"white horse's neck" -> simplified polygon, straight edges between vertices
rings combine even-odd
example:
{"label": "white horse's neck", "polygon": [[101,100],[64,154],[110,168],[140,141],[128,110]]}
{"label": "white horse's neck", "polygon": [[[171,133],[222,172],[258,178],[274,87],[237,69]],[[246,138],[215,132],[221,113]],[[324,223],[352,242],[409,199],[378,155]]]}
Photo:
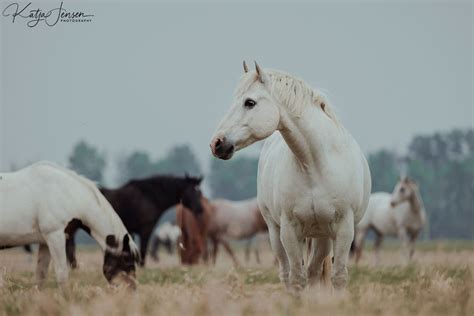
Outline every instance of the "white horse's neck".
{"label": "white horse's neck", "polygon": [[[88,219],[88,225],[91,230],[91,235],[98,243],[103,250],[107,249],[105,241],[108,235],[114,235],[120,242],[123,237],[127,234],[127,231],[117,214],[113,210],[111,206],[107,205],[109,203],[105,201],[101,201],[101,208],[98,213],[89,214]],[[92,220],[90,219],[92,216]]]}
{"label": "white horse's neck", "polygon": [[304,107],[301,115],[296,116],[291,113],[285,108],[282,109],[281,113],[279,130],[285,141],[295,156],[300,166],[310,175],[322,172],[326,164],[327,154],[332,151],[329,149],[334,145],[333,141],[340,135],[341,129],[319,106],[312,104]]}
{"label": "white horse's neck", "polygon": [[411,209],[415,214],[418,214],[423,215],[425,211],[424,210],[424,205],[420,194],[418,189],[414,189],[412,194],[409,200]]}

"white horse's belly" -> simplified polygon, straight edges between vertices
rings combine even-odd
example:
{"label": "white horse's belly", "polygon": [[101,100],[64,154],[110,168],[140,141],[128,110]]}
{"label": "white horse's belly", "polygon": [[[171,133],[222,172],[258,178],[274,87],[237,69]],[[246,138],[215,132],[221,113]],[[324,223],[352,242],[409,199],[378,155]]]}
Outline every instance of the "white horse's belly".
{"label": "white horse's belly", "polygon": [[0,246],[19,246],[27,244],[36,243],[44,243],[44,239],[40,233],[36,232],[31,232],[33,233],[23,234],[24,233],[18,234],[7,234],[1,233],[0,236]]}

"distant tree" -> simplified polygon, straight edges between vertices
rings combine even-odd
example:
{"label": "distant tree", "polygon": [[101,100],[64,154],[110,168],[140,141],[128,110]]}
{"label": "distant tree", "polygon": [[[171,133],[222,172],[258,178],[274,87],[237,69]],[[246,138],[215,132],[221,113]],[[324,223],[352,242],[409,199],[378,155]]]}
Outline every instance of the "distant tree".
{"label": "distant tree", "polygon": [[131,179],[139,179],[144,178],[153,174],[154,172],[154,167],[148,153],[141,151],[135,151],[119,160],[118,167],[118,179],[120,184],[124,183]]}
{"label": "distant tree", "polygon": [[250,157],[239,157],[228,161],[224,161],[211,157],[211,169],[209,177],[209,182],[213,197],[227,198],[233,200],[240,200],[250,198],[256,196],[257,190],[257,180],[258,158]]}
{"label": "distant tree", "polygon": [[173,146],[165,157],[165,158],[160,160],[155,163],[155,170],[165,173],[168,173],[178,175],[182,175],[188,173],[191,175],[199,175],[201,172],[201,168],[199,162],[196,157],[190,146],[186,144]]}
{"label": "distant tree", "polygon": [[391,193],[399,176],[399,171],[397,165],[397,156],[394,152],[387,150],[380,150],[368,156],[368,160],[371,173],[372,181],[372,191],[375,192],[382,191]]}
{"label": "distant tree", "polygon": [[96,148],[84,141],[79,141],[74,147],[72,152],[69,158],[69,167],[77,172],[82,175],[94,181],[101,183],[103,180],[103,174],[106,164],[104,154],[98,152]]}
{"label": "distant tree", "polygon": [[150,157],[148,153],[141,151],[136,151],[119,160],[118,166],[119,168],[119,174],[118,181],[122,184],[131,179],[138,179],[148,177],[157,174],[166,174],[183,175],[187,172],[191,175],[197,175],[201,173],[201,169],[199,163],[190,146],[186,145],[179,145],[172,148],[171,149],[164,158],[153,161]]}
{"label": "distant tree", "polygon": [[474,213],[473,209],[474,201],[474,158],[473,133],[472,129],[464,130],[457,129],[447,133],[438,133],[431,135],[416,136],[410,144],[408,156],[409,162],[409,174],[419,182],[421,191],[429,218],[429,237],[434,238],[474,238],[474,231],[472,227],[474,220]]}

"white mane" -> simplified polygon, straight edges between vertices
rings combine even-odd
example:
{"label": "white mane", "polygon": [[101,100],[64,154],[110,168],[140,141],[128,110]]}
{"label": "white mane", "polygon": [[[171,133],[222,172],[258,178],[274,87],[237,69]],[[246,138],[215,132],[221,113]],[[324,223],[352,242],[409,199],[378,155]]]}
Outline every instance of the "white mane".
{"label": "white mane", "polygon": [[[331,107],[327,98],[321,91],[313,89],[301,79],[281,71],[270,69],[264,69],[265,73],[270,80],[270,93],[277,101],[286,106],[289,112],[300,117],[303,107],[310,105],[320,106],[325,113],[335,122],[338,122],[336,115]],[[257,81],[257,77],[254,71],[246,74],[242,77],[241,82],[236,92],[237,95],[243,94],[251,85]]]}

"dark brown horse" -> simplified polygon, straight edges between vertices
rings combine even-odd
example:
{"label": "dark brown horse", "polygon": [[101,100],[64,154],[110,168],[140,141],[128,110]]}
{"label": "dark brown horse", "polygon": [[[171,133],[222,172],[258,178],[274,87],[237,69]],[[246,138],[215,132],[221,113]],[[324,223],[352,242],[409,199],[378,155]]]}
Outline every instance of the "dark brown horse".
{"label": "dark brown horse", "polygon": [[[203,210],[201,203],[201,194],[199,186],[203,178],[167,176],[155,176],[140,180],[132,180],[118,189],[111,189],[101,188],[100,190],[112,206],[123,222],[130,234],[137,234],[140,238],[140,248],[141,260],[140,265],[144,267],[147,250],[149,240],[155,226],[162,214],[169,208],[179,203],[183,204],[195,214],[200,214]],[[73,226],[67,231],[66,250],[69,263],[74,269],[77,265],[75,254],[75,244],[74,237],[75,233],[81,226]]]}

